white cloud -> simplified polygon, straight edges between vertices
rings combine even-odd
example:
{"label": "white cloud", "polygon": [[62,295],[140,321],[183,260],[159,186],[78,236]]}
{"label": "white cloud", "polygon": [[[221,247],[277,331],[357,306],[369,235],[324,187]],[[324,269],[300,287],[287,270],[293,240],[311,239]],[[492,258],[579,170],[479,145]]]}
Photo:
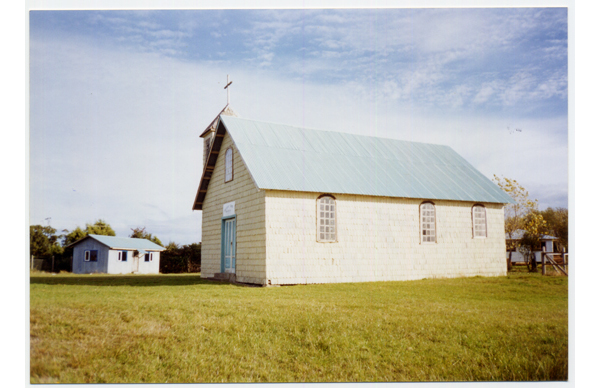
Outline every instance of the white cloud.
{"label": "white cloud", "polygon": [[488,101],[491,96],[496,93],[497,87],[497,86],[496,82],[488,82],[490,83],[486,83],[482,84],[480,89],[477,93],[473,99],[473,102],[476,104],[484,103],[484,102]]}
{"label": "white cloud", "polygon": [[[409,56],[409,65],[398,66],[393,54],[416,49],[427,28],[442,28],[432,20],[428,25],[419,11],[412,14],[415,35],[406,35],[404,20],[378,20],[385,27],[377,33],[383,56],[351,55],[373,49],[374,36],[368,29],[374,15],[313,13],[272,13],[273,20],[248,32],[260,38],[251,46],[252,58],[237,62],[219,61],[190,62],[165,57],[161,52],[174,56],[181,47],[176,41],[197,27],[194,21],[181,21],[181,31],[169,30],[144,19],[133,24],[142,32],[125,37],[131,42],[139,42],[139,50],[100,47],[79,37],[62,38],[42,37],[31,40],[31,223],[38,223],[50,216],[56,229],[71,228],[103,217],[122,235],[127,235],[132,227],[144,226],[165,242],[189,243],[200,240],[201,213],[190,211],[201,171],[202,145],[198,135],[227,102],[223,86],[226,73],[232,76],[231,102],[234,108],[242,117],[314,128],[450,145],[489,178],[493,173],[517,179],[538,198],[556,207],[567,192],[567,118],[523,119],[510,110],[480,116],[456,109],[457,114],[441,115],[440,107],[465,107],[487,103],[514,106],[537,99],[566,96],[566,75],[564,71],[538,71],[534,68],[520,68],[504,81],[492,75],[481,81],[457,77],[446,65],[465,58],[467,53],[482,47],[479,38],[467,39],[464,27],[451,32],[455,43],[444,51],[444,37],[429,38],[423,55],[417,50]],[[288,71],[273,71],[272,64],[279,59],[278,44],[292,34],[300,33],[299,21],[321,34],[318,44],[328,49],[285,62]],[[510,28],[525,30],[533,28],[527,18],[510,21]],[[499,45],[509,44],[517,32],[492,38]],[[327,29],[310,18],[302,19],[309,14],[331,23]],[[340,76],[357,68],[363,76],[345,78]],[[323,82],[304,76],[319,73],[328,74]],[[473,22],[467,26],[484,28],[485,23]],[[154,47],[143,42],[153,35]],[[119,18],[111,21],[114,25],[124,24]],[[507,127],[523,129],[511,134]],[[389,59],[392,67],[382,66]]]}
{"label": "white cloud", "polygon": [[[39,223],[38,219],[51,216],[56,227],[69,229],[101,217],[110,222],[131,227],[144,226],[163,239],[189,243],[200,239],[200,235],[191,235],[201,220],[200,212],[192,213],[191,208],[201,170],[202,144],[198,136],[202,127],[212,119],[226,101],[213,98],[221,72],[159,57],[154,54],[140,54],[105,50],[80,42],[32,41],[31,148],[31,223]],[[170,219],[187,219],[190,234],[162,236],[152,230]],[[130,232],[122,226],[120,233]]]}

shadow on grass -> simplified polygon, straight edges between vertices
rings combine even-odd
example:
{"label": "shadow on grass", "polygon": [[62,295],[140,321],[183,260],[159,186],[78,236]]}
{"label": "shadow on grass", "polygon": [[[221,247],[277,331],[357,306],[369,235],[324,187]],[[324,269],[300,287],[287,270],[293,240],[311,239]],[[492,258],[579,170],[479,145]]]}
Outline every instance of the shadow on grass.
{"label": "shadow on grass", "polygon": [[154,286],[174,286],[203,285],[224,286],[230,283],[226,283],[202,279],[198,273],[197,276],[187,276],[167,274],[161,274],[157,275],[80,275],[54,276],[52,275],[30,276],[30,284],[63,285],[79,285],[102,286],[133,286],[137,287]]}

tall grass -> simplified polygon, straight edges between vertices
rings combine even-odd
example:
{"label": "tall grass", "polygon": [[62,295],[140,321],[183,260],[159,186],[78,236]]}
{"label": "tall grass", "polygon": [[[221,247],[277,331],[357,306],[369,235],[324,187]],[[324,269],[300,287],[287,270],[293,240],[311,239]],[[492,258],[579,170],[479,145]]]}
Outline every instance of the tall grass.
{"label": "tall grass", "polygon": [[251,288],[200,280],[198,274],[184,275],[114,276],[106,275],[31,275],[31,383],[127,383],[359,381],[438,381],[567,380],[568,344],[567,279],[557,277],[542,277],[538,274],[518,273],[499,278],[442,279],[400,282],[319,285],[267,288]]}

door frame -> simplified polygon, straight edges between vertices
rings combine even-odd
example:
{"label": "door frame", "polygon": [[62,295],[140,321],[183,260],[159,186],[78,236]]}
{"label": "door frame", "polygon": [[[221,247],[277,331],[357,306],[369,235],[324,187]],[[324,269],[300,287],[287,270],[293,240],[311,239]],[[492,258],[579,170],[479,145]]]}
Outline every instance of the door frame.
{"label": "door frame", "polygon": [[222,222],[221,223],[221,273],[225,273],[225,232],[224,234],[225,228],[225,222],[229,220],[233,219],[234,223],[234,233],[233,240],[234,250],[233,255],[235,259],[235,265],[233,266],[234,272],[232,273],[236,273],[237,259],[237,254],[236,256],[237,248],[237,217],[235,213],[234,215],[226,216],[221,218]]}
{"label": "door frame", "polygon": [[139,251],[137,255],[136,256],[133,252],[132,255],[132,273],[138,273],[139,271],[139,263],[140,255]]}

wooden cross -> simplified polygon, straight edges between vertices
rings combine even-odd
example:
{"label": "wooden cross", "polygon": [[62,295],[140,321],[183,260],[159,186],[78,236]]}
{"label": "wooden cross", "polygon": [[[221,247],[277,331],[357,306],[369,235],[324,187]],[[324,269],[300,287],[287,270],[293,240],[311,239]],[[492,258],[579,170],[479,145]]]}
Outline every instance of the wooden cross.
{"label": "wooden cross", "polygon": [[232,84],[232,80],[230,83],[229,79],[229,75],[227,75],[227,83],[224,89],[227,89],[227,105],[229,105],[230,101],[229,91],[228,87]]}

